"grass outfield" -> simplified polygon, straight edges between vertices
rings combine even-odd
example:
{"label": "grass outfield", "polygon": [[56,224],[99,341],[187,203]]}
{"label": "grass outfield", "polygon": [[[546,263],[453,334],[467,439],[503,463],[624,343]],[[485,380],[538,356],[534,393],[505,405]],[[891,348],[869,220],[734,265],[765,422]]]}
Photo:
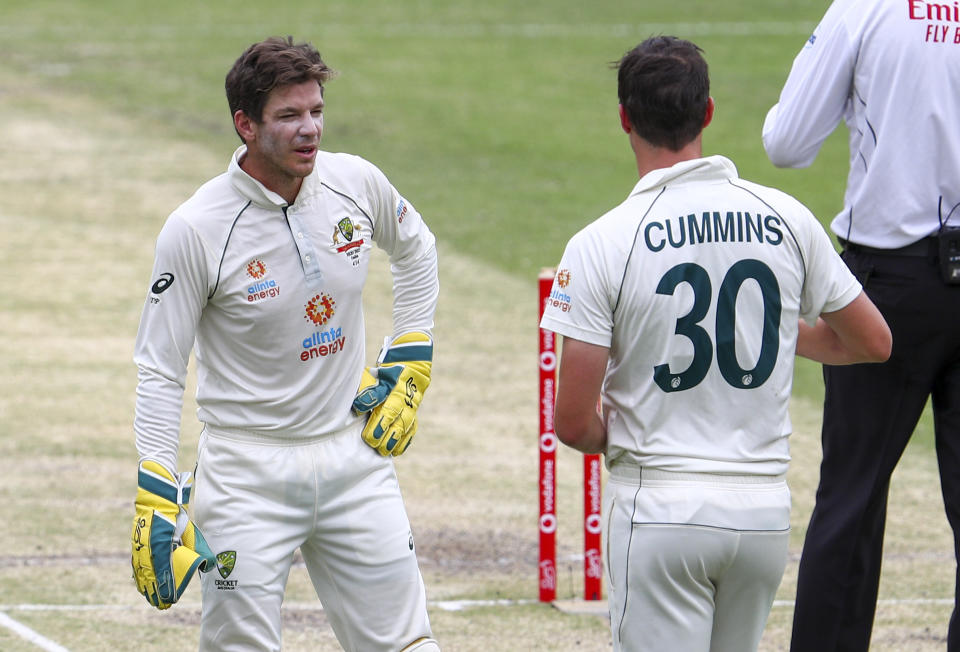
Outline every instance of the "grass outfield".
{"label": "grass outfield", "polygon": [[[746,176],[794,192],[824,218],[836,211],[844,183],[845,147],[835,135],[811,171],[777,171],[765,161],[758,137],[763,113],[774,100],[795,52],[826,2],[687,2],[683,10],[625,8],[628,3],[511,3],[380,3],[286,3],[269,15],[252,3],[231,10],[179,1],[147,8],[124,2],[6,2],[0,9],[0,256],[8,273],[0,289],[0,455],[6,462],[0,488],[0,650],[36,651],[7,618],[74,652],[107,649],[179,650],[195,648],[200,593],[194,585],[170,612],[154,612],[137,593],[130,578],[128,541],[135,481],[132,418],[135,378],[131,349],[150,271],[154,238],[167,214],[201,182],[222,170],[235,144],[222,94],[222,76],[243,46],[266,35],[291,33],[315,41],[341,76],[330,85],[324,148],[356,152],[374,160],[421,210],[440,237],[442,287],[435,377],[416,444],[397,464],[418,543],[436,634],[447,650],[602,650],[610,647],[604,619],[562,614],[536,600],[536,269],[556,262],[571,232],[624,196],[633,183],[633,164],[616,122],[615,78],[606,64],[649,33],[674,31],[703,45],[710,64],[719,113],[704,142],[708,152],[727,152]],[[953,588],[953,559],[926,425],[893,477],[884,571],[873,650],[943,650]],[[795,502],[790,563],[762,645],[765,650],[787,649],[797,560],[812,502],[818,464],[819,386],[815,365],[803,365],[798,377],[791,483]],[[560,598],[579,596],[579,465],[569,450],[560,459]],[[285,650],[337,649],[301,566],[293,569],[285,617]],[[386,270],[367,289],[371,349],[388,328]],[[191,467],[198,428],[190,401],[184,408],[183,468]],[[514,604],[449,611],[443,601],[500,599]]]}
{"label": "grass outfield", "polygon": [[[374,161],[429,220],[438,237],[455,251],[518,278],[533,278],[542,266],[556,263],[570,234],[624,198],[635,182],[635,168],[616,116],[616,80],[608,64],[647,35],[671,32],[694,40],[706,50],[718,112],[704,139],[705,154],[722,153],[734,160],[744,177],[794,193],[826,223],[840,208],[845,180],[846,146],[842,128],[827,141],[813,169],[775,170],[763,153],[759,131],[766,111],[776,100],[792,60],[825,8],[824,0],[685,0],[681,3],[562,0],[468,2],[463,0],[284,2],[265,11],[260,3],[178,0],[155,4],[122,0],[5,0],[0,6],[0,58],[12,73],[64,92],[97,99],[109,112],[219,153],[231,151],[237,143],[223,96],[223,75],[244,47],[268,34],[292,35],[314,42],[340,76],[328,85],[324,148],[353,152]],[[822,384],[815,364],[798,364],[796,393],[818,401]],[[155,198],[164,204],[148,216],[156,221],[184,197],[168,193]],[[930,416],[925,417],[919,436],[931,443]],[[203,179],[222,169],[219,160],[200,174]],[[145,151],[144,162],[159,155]]]}
{"label": "grass outfield", "polygon": [[[492,0],[478,4],[462,0],[283,2],[265,11],[261,3],[176,0],[166,2],[5,0],[0,10],[0,53],[13,70],[49,85],[92,96],[135,121],[154,121],[190,140],[228,151],[237,143],[223,97],[223,75],[243,48],[268,34],[291,35],[312,40],[341,76],[328,85],[326,149],[355,152],[378,163],[429,219],[443,241],[505,271],[530,277],[547,261],[558,259],[569,234],[625,196],[634,183],[635,169],[617,120],[616,75],[607,65],[647,35],[673,32],[694,39],[704,48],[711,68],[718,115],[705,137],[705,150],[730,155],[747,178],[777,183],[795,192],[823,217],[836,212],[844,181],[843,174],[776,171],[765,159],[759,137],[763,116],[777,96],[791,61],[823,10],[823,0],[683,1],[681,11],[663,3]],[[841,139],[835,139],[824,153],[823,168],[840,170],[845,158]]]}

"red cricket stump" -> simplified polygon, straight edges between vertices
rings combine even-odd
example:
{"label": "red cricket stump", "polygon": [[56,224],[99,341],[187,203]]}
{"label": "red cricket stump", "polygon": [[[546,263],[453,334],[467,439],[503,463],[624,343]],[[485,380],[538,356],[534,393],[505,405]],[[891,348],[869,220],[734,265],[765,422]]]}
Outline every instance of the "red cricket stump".
{"label": "red cricket stump", "polygon": [[602,600],[602,572],[601,539],[602,522],[601,513],[601,466],[600,455],[596,454],[584,455],[584,466],[583,470],[584,484],[584,600]]}
{"label": "red cricket stump", "polygon": [[[556,530],[557,526],[556,503],[556,451],[559,443],[554,431],[554,409],[557,360],[554,332],[539,328],[539,384],[540,388],[539,449],[539,596],[540,602],[551,602],[556,599],[557,578],[556,567]],[[541,318],[551,290],[553,276],[552,270],[541,270],[539,281],[539,314]]]}
{"label": "red cricket stump", "polygon": [[[539,475],[539,598],[543,603],[556,600],[557,575],[556,558],[556,534],[558,521],[556,510],[556,453],[559,443],[554,431],[554,408],[558,359],[554,332],[539,328],[539,384],[540,388]],[[584,600],[602,600],[601,513],[601,465],[600,454],[583,455],[584,555]],[[546,268],[539,274],[539,314],[541,318],[551,294],[555,270]]]}

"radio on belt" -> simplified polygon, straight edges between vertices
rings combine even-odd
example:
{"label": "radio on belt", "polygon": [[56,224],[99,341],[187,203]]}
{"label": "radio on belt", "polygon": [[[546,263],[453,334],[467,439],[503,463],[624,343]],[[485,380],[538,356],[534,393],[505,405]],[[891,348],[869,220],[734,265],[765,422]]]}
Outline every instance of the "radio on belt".
{"label": "radio on belt", "polygon": [[940,267],[943,280],[946,284],[956,285],[960,285],[960,227],[943,227],[938,234],[939,244],[939,253]]}

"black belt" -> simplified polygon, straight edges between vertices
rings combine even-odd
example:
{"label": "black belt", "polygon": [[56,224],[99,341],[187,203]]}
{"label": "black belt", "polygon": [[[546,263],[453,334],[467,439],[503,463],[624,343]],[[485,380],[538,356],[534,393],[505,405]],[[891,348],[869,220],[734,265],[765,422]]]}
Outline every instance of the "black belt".
{"label": "black belt", "polygon": [[884,249],[885,248],[876,248],[858,244],[838,238],[838,240],[844,249],[852,252],[886,256],[930,257],[934,257],[938,255],[938,239],[934,236],[930,236],[922,239],[905,247]]}

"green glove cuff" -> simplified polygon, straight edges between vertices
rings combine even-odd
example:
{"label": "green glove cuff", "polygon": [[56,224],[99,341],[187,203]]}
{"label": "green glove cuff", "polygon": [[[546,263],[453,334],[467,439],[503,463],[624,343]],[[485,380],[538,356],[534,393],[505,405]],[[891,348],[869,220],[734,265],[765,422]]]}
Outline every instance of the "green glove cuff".
{"label": "green glove cuff", "polygon": [[429,385],[432,366],[433,341],[426,332],[414,331],[397,337],[391,342],[386,342],[380,353],[376,367],[364,370],[359,389],[352,406],[356,413],[369,415],[362,433],[363,440],[383,455],[398,455],[407,449],[417,427],[417,411],[425,391]]}
{"label": "green glove cuff", "polygon": [[395,388],[405,370],[412,370],[418,374],[417,379],[421,395],[429,383],[432,364],[433,342],[429,335],[420,331],[413,331],[396,337],[392,342],[387,337],[377,359],[377,365],[364,371],[358,392],[351,406],[356,413],[361,414],[369,412],[386,401]]}

